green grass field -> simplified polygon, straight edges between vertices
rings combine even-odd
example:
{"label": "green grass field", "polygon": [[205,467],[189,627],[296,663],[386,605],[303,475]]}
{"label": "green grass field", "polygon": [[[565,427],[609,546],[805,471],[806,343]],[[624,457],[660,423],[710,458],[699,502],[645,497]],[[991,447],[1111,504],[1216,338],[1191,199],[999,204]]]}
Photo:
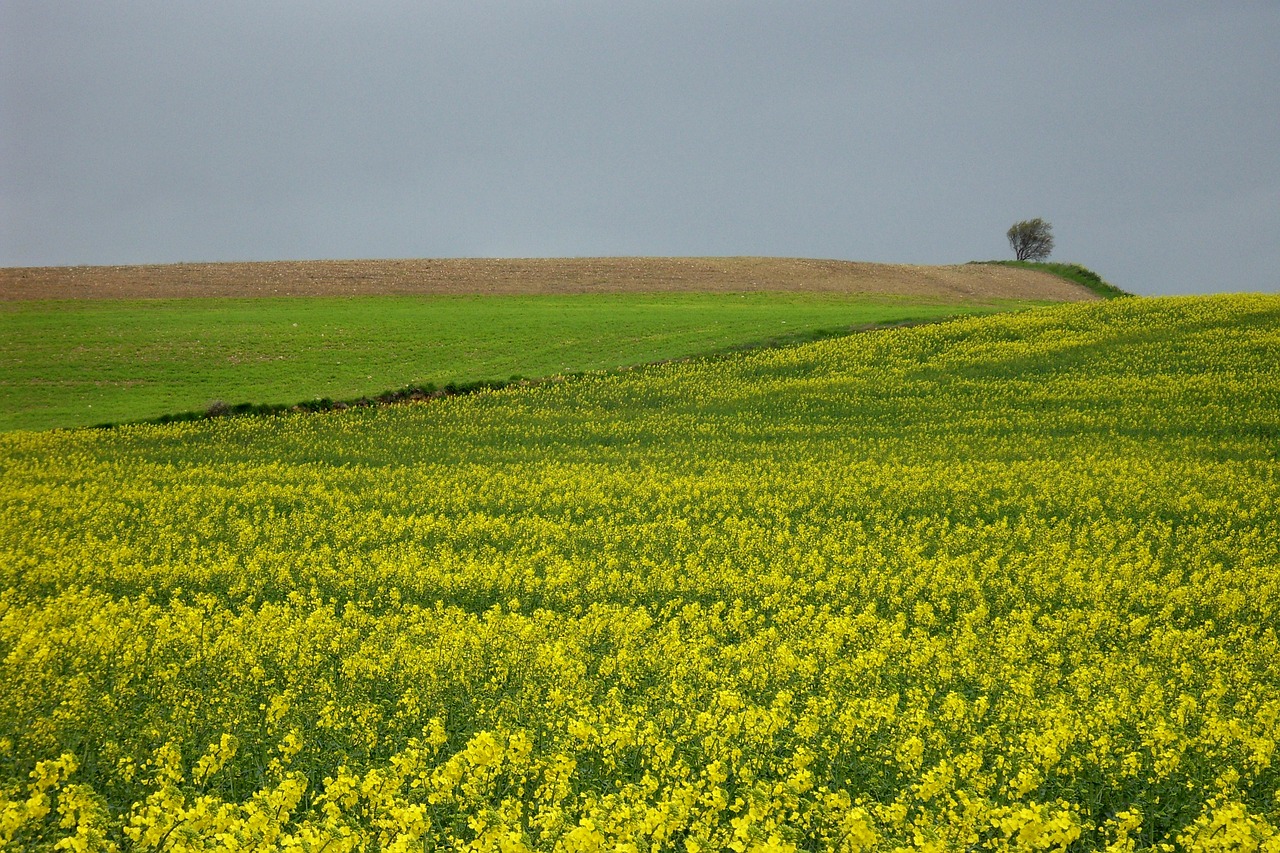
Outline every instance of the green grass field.
{"label": "green grass field", "polygon": [[292,404],[316,398],[348,400],[410,385],[461,383],[599,370],[726,350],[759,343],[798,340],[867,325],[929,320],[961,314],[1014,310],[1036,304],[1006,300],[970,303],[786,292],[740,294],[633,294],[554,296],[288,298],[23,302],[0,303],[0,430],[87,426],[205,410],[213,403]]}
{"label": "green grass field", "polygon": [[391,407],[90,430],[0,433],[0,841],[7,849],[633,851],[796,853],[803,851],[1274,851],[1280,835],[1280,297],[1242,295],[1073,304],[864,334]]}

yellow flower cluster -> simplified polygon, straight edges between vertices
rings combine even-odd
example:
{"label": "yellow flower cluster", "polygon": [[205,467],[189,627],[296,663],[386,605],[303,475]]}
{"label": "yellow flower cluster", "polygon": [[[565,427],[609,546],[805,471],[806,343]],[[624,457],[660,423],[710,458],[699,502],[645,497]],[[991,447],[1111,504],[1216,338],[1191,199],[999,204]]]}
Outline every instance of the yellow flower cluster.
{"label": "yellow flower cluster", "polygon": [[382,410],[0,437],[0,850],[607,851],[1280,850],[1280,297],[1237,296],[1078,305],[888,332]]}

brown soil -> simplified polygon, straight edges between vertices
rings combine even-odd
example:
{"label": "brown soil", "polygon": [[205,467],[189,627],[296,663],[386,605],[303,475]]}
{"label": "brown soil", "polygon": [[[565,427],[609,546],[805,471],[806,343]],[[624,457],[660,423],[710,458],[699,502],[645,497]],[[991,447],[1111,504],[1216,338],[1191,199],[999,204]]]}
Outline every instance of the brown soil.
{"label": "brown soil", "polygon": [[782,290],[903,295],[962,300],[1001,298],[1074,301],[1098,298],[1086,289],[1045,272],[991,265],[926,266],[780,258],[640,258],[612,257],[556,259],[444,259],[215,263],[125,266],[0,268],[0,300],[308,296],[403,294],[566,294],[629,292]]}

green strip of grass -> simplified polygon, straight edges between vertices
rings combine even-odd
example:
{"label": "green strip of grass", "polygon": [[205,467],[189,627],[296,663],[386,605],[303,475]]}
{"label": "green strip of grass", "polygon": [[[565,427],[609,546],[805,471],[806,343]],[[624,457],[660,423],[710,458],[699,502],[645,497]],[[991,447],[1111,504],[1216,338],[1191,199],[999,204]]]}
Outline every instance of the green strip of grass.
{"label": "green strip of grass", "polygon": [[1079,264],[1067,263],[1007,260],[994,260],[990,261],[975,262],[980,263],[1038,270],[1053,274],[1083,286],[1102,298],[1109,299],[1132,297],[1133,294],[1107,282],[1095,272]]}
{"label": "green strip of grass", "polygon": [[324,399],[351,400],[397,388],[471,384],[605,369],[830,335],[863,327],[1026,308],[1038,303],[1009,300],[963,303],[805,293],[754,293],[740,294],[626,294],[555,296],[298,298],[0,303],[0,430],[74,427],[148,419],[250,402],[271,406]]}

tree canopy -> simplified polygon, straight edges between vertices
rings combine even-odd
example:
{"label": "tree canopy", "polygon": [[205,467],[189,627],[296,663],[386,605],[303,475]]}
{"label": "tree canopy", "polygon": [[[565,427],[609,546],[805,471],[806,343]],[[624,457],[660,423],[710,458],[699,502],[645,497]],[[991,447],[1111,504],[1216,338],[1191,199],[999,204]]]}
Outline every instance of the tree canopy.
{"label": "tree canopy", "polygon": [[1018,260],[1044,260],[1051,254],[1054,244],[1051,224],[1039,218],[1021,221],[1014,224],[1006,234]]}

